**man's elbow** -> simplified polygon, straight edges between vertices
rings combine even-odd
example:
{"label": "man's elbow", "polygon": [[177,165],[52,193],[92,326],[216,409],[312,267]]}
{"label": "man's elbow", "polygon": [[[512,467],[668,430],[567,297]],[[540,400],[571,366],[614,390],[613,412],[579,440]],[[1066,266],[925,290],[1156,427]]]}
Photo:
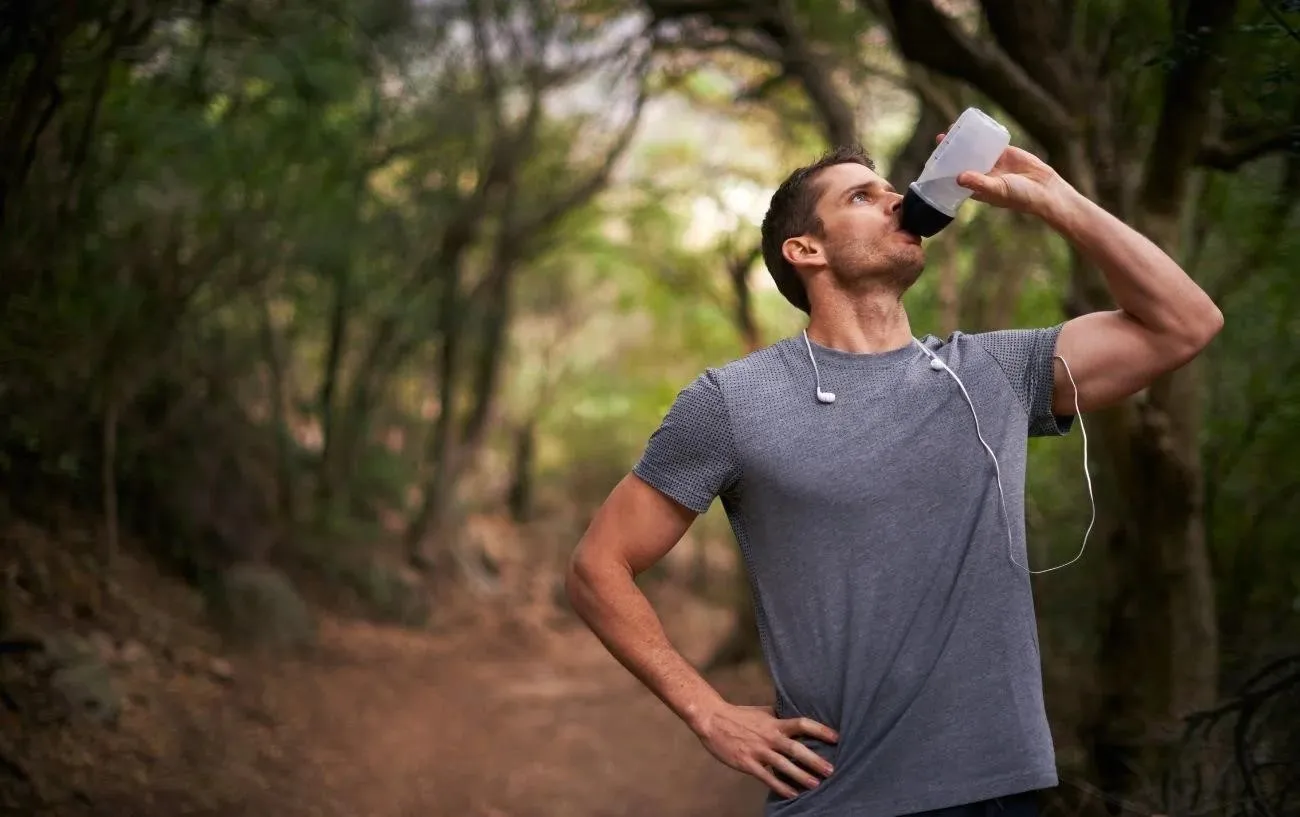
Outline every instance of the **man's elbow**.
{"label": "man's elbow", "polygon": [[1185,320],[1181,328],[1182,346],[1184,362],[1189,361],[1198,355],[1209,345],[1222,329],[1225,321],[1221,309],[1207,297],[1204,305]]}
{"label": "man's elbow", "polygon": [[572,609],[583,619],[598,599],[606,576],[613,570],[617,570],[617,565],[610,563],[609,558],[590,548],[584,547],[585,542],[579,544],[569,559],[564,578],[565,594]]}
{"label": "man's elbow", "polygon": [[581,543],[571,555],[564,574],[564,588],[566,597],[571,607],[576,611],[580,613],[583,603],[590,592],[592,569],[589,556],[583,550]]}

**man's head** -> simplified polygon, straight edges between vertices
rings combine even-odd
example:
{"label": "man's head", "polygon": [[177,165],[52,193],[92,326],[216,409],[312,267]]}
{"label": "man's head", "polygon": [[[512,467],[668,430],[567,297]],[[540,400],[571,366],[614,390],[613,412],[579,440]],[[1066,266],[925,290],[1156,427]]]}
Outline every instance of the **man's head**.
{"label": "man's head", "polygon": [[859,147],[840,147],[790,174],[773,196],[762,226],[762,245],[764,260],[780,291],[795,306],[810,313],[808,282],[822,275],[830,276],[829,282],[844,290],[883,288],[902,293],[917,279],[924,265],[924,255],[918,238],[897,229],[901,197],[875,170],[874,161]]}

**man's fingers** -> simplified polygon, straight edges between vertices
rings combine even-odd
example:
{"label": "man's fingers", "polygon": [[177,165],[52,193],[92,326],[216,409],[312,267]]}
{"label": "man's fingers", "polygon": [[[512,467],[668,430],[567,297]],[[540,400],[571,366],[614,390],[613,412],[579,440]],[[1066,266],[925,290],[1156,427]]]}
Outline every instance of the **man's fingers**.
{"label": "man's fingers", "polygon": [[798,782],[806,788],[811,789],[816,787],[820,781],[806,770],[798,766],[787,757],[775,751],[771,751],[764,758],[768,766],[779,772],[787,778]]}
{"label": "man's fingers", "polygon": [[958,175],[957,182],[960,186],[964,187],[978,193],[983,193],[987,192],[994,182],[991,178],[983,174],[972,171],[966,171]]}
{"label": "man's fingers", "polygon": [[818,755],[811,749],[795,740],[791,739],[785,750],[784,754],[796,761],[806,768],[817,772],[828,777],[833,771],[832,765],[827,761]]}
{"label": "man's fingers", "polygon": [[829,727],[805,717],[800,717],[782,721],[783,732],[792,737],[797,734],[813,737],[828,743],[838,743],[838,734]]}
{"label": "man's fingers", "polygon": [[751,761],[752,765],[748,773],[760,780],[779,796],[788,799],[795,797],[797,793],[794,789],[778,780],[770,770],[757,761]]}

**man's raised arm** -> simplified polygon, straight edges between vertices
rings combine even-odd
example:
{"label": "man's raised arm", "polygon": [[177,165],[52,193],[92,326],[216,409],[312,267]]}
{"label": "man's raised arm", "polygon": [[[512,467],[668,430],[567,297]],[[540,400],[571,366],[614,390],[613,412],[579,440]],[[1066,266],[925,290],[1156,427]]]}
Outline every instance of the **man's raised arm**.
{"label": "man's raised arm", "polygon": [[[1089,313],[1067,321],[1061,330],[1056,352],[1067,361],[1079,390],[1079,408],[1084,412],[1108,406],[1147,387],[1154,379],[1189,362],[1207,346],[1223,326],[1223,315],[1211,299],[1168,254],[1136,230],[1076,192],[1065,196],[1045,220],[1101,270],[1118,310]],[[1053,406],[1060,414],[1074,413],[1074,396],[1062,364],[1057,360]]]}
{"label": "man's raised arm", "polygon": [[1100,269],[1118,309],[1088,314],[1066,321],[1059,335],[1055,351],[1068,363],[1069,373],[1056,361],[1052,409],[1059,415],[1075,414],[1075,398],[1068,374],[1078,386],[1078,409],[1088,411],[1109,406],[1147,387],[1156,378],[1185,364],[1203,350],[1223,326],[1223,316],[1210,297],[1157,245],[1075,190],[1044,162],[1020,148],[1008,147],[990,174],[964,173],[957,181],[972,190],[974,200],[1035,215],[1043,220]]}

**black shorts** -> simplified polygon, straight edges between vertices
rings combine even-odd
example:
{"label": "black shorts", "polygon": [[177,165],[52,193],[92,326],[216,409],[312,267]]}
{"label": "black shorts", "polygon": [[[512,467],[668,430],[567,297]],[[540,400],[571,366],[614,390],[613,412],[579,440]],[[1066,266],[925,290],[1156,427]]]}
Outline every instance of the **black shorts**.
{"label": "black shorts", "polygon": [[1037,791],[1027,792],[913,814],[907,817],[1037,817],[1039,813]]}

